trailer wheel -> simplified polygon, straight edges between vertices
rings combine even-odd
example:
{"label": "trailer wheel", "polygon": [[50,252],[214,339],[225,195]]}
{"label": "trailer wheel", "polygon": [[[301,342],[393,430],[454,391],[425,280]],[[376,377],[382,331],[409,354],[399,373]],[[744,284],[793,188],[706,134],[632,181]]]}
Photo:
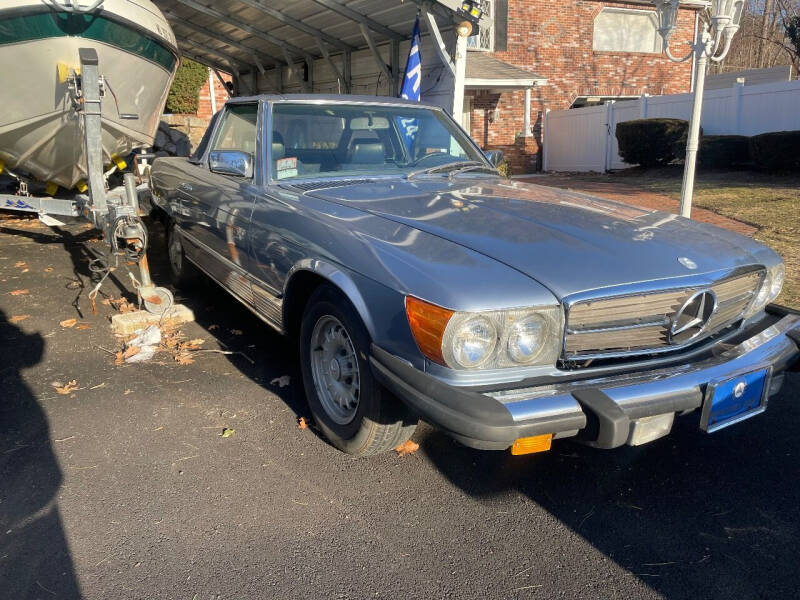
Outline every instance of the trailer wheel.
{"label": "trailer wheel", "polygon": [[200,277],[200,272],[191,262],[186,259],[185,252],[181,236],[174,222],[169,221],[167,225],[167,251],[169,262],[171,281],[177,288],[188,289],[197,283]]}

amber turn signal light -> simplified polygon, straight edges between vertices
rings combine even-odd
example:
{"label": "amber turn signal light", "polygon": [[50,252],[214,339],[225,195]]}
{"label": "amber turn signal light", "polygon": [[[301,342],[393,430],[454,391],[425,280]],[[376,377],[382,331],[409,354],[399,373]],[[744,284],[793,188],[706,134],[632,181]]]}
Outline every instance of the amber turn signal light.
{"label": "amber turn signal light", "polygon": [[546,451],[550,450],[553,434],[545,434],[541,435],[516,439],[511,447],[511,455],[521,455]]}
{"label": "amber turn signal light", "polygon": [[449,310],[410,296],[406,296],[406,311],[411,330],[415,340],[421,352],[429,359],[437,363],[446,365],[442,354],[442,340],[447,325],[454,312]]}

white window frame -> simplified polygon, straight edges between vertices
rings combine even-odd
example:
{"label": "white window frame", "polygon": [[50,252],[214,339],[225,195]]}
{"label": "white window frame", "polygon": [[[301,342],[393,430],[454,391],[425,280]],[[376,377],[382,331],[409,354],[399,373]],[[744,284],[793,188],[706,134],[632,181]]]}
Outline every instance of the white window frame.
{"label": "white window frame", "polygon": [[467,38],[467,50],[490,52],[494,51],[495,43],[495,21],[494,0],[478,0],[481,8],[491,24],[488,28],[482,28],[480,32]]}
{"label": "white window frame", "polygon": [[[593,51],[598,52],[614,52],[636,54],[661,54],[663,49],[661,36],[658,33],[658,20],[655,11],[630,8],[616,7],[604,7],[598,12],[593,21],[592,44]],[[595,47],[596,20],[604,13],[609,13],[626,14],[637,13],[649,16],[654,28],[655,49],[651,50],[632,50],[610,49],[599,49]]]}

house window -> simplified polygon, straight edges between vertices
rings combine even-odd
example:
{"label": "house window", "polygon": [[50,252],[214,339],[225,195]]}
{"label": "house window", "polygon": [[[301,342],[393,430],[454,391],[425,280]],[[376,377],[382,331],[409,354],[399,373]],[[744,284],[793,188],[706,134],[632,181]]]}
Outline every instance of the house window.
{"label": "house window", "polygon": [[662,41],[657,29],[657,20],[655,12],[631,9],[611,8],[604,8],[596,17],[594,21],[593,46],[594,51],[606,51],[652,53],[660,53],[662,49]]}
{"label": "house window", "polygon": [[494,26],[495,22],[494,15],[494,0],[480,0],[479,3],[486,16],[491,23],[491,25],[480,30],[478,34],[467,38],[467,48],[473,50],[494,51]]}

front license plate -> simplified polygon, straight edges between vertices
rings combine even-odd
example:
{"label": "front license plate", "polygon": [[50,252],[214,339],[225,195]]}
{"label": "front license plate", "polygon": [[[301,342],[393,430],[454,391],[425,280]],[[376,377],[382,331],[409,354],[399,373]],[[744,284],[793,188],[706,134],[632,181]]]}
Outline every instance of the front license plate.
{"label": "front license plate", "polygon": [[761,413],[766,409],[767,397],[771,368],[767,367],[730,378],[709,383],[707,390],[702,412],[700,425],[703,430],[710,433],[734,424]]}

